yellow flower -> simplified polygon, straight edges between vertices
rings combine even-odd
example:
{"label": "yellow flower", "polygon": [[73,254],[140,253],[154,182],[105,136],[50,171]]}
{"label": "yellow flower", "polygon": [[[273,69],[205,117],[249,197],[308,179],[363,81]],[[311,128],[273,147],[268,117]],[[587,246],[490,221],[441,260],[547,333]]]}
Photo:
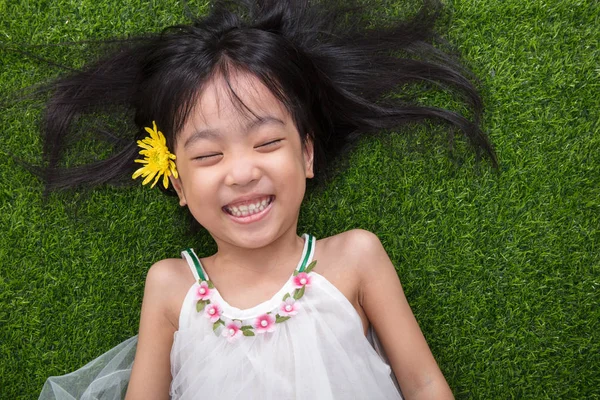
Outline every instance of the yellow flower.
{"label": "yellow flower", "polygon": [[135,179],[140,176],[144,177],[143,185],[148,184],[154,177],[154,181],[151,186],[153,188],[161,176],[163,176],[163,186],[168,189],[169,178],[172,174],[176,178],[178,178],[175,162],[176,156],[170,152],[166,144],[166,140],[162,132],[158,131],[155,121],[153,121],[153,128],[146,127],[144,129],[151,135],[142,140],[137,141],[138,146],[143,149],[138,153],[145,158],[141,160],[137,159],[133,162],[145,164],[143,167],[135,171],[131,178]]}

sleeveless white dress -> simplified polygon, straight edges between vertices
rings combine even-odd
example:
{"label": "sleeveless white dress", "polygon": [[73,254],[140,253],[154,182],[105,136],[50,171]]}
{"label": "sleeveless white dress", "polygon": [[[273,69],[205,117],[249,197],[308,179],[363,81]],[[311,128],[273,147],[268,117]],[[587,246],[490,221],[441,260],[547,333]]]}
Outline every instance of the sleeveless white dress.
{"label": "sleeveless white dress", "polygon": [[[242,310],[231,306],[221,297],[217,289],[197,284],[191,287],[184,301],[171,353],[172,397],[180,399],[195,399],[199,398],[220,399],[397,399],[401,397],[391,375],[391,369],[377,353],[364,335],[361,319],[352,305],[340,291],[322,276],[314,272],[300,272],[309,268],[314,251],[314,237],[304,234],[305,242],[303,254],[296,270],[299,274],[294,276],[269,300],[249,309]],[[209,278],[195,255],[190,251],[184,253],[196,280],[208,282]],[[196,311],[199,299],[209,291],[209,301],[200,312]],[[280,319],[287,316],[288,320],[273,323],[272,319]],[[294,295],[295,291],[305,290],[302,296]],[[244,336],[244,331],[248,331],[255,336]],[[271,321],[263,316],[271,314]]]}
{"label": "sleeveless white dress", "polygon": [[[175,334],[171,354],[171,367],[172,379],[170,394],[172,399],[246,399],[250,400],[293,399],[327,400],[332,399],[403,399],[373,330],[365,337],[361,320],[355,309],[342,293],[324,277],[312,271],[315,238],[304,234],[305,242],[303,253],[294,274],[271,299],[251,308],[243,310],[230,306],[211,283],[198,258],[190,248],[182,253],[197,281],[189,290],[183,303],[179,320],[179,329]],[[135,344],[135,337],[72,374],[49,378],[39,399],[121,399],[128,381]],[[120,363],[114,368],[116,358]]]}

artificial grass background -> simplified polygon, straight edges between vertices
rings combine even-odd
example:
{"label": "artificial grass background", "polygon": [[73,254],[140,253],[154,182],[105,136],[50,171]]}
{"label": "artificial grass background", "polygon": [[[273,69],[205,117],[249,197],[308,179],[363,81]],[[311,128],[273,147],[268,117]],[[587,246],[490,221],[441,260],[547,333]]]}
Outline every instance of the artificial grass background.
{"label": "artificial grass background", "polygon": [[[364,140],[348,159],[348,168],[337,174],[327,189],[310,194],[303,205],[299,229],[323,237],[357,226],[377,233],[397,267],[412,308],[445,375],[457,398],[600,399],[600,310],[598,303],[600,284],[600,208],[599,43],[600,5],[594,0],[582,1],[458,1],[447,3],[450,16],[446,35],[480,78],[487,110],[483,124],[496,146],[500,161],[500,174],[461,149],[449,155],[443,139],[444,127],[411,127],[398,135]],[[161,258],[177,256],[179,249],[192,245],[203,254],[215,250],[206,234],[190,235],[174,200],[141,186],[58,193],[42,202],[42,184],[23,169],[11,156],[35,162],[42,154],[38,137],[39,103],[12,101],[20,89],[41,82],[61,71],[9,50],[18,47],[70,66],[79,66],[90,46],[30,46],[131,35],[185,21],[185,8],[180,2],[131,1],[0,1],[0,82],[3,102],[0,121],[0,399],[36,398],[47,376],[70,372],[136,333],[145,274],[150,265]],[[392,13],[404,2],[384,2]],[[191,10],[203,10],[203,3],[189,3]],[[435,102],[438,96],[426,95],[423,100]]]}

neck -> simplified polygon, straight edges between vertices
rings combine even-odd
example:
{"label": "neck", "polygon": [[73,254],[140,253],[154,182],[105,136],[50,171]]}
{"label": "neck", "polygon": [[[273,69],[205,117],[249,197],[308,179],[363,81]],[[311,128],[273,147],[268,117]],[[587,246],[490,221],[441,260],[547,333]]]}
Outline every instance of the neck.
{"label": "neck", "polygon": [[254,273],[263,273],[271,271],[277,268],[287,269],[298,261],[304,245],[303,239],[298,236],[294,228],[280,236],[274,241],[262,247],[256,248],[243,248],[227,243],[217,241],[218,249],[213,261],[215,266],[220,269],[228,269],[245,270]]}

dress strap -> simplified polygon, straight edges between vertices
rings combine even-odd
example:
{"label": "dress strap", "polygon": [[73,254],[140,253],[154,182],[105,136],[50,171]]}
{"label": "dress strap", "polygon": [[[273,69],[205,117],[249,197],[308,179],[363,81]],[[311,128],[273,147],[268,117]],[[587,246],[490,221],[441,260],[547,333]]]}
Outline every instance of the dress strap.
{"label": "dress strap", "polygon": [[303,272],[312,260],[314,254],[315,248],[315,237],[309,234],[304,233],[303,236],[305,242],[302,256],[297,269],[299,272]]}
{"label": "dress strap", "polygon": [[202,266],[200,260],[192,248],[188,248],[181,252],[182,256],[187,262],[190,269],[196,280],[208,281],[208,277]]}
{"label": "dress strap", "polygon": [[[182,251],[182,257],[186,260],[195,279],[204,281],[208,280],[208,276],[205,271],[198,257],[192,248],[189,248]],[[309,234],[304,234],[302,236],[305,240],[303,251],[300,261],[296,269],[300,272],[303,272],[312,260],[315,249],[315,237]]]}

